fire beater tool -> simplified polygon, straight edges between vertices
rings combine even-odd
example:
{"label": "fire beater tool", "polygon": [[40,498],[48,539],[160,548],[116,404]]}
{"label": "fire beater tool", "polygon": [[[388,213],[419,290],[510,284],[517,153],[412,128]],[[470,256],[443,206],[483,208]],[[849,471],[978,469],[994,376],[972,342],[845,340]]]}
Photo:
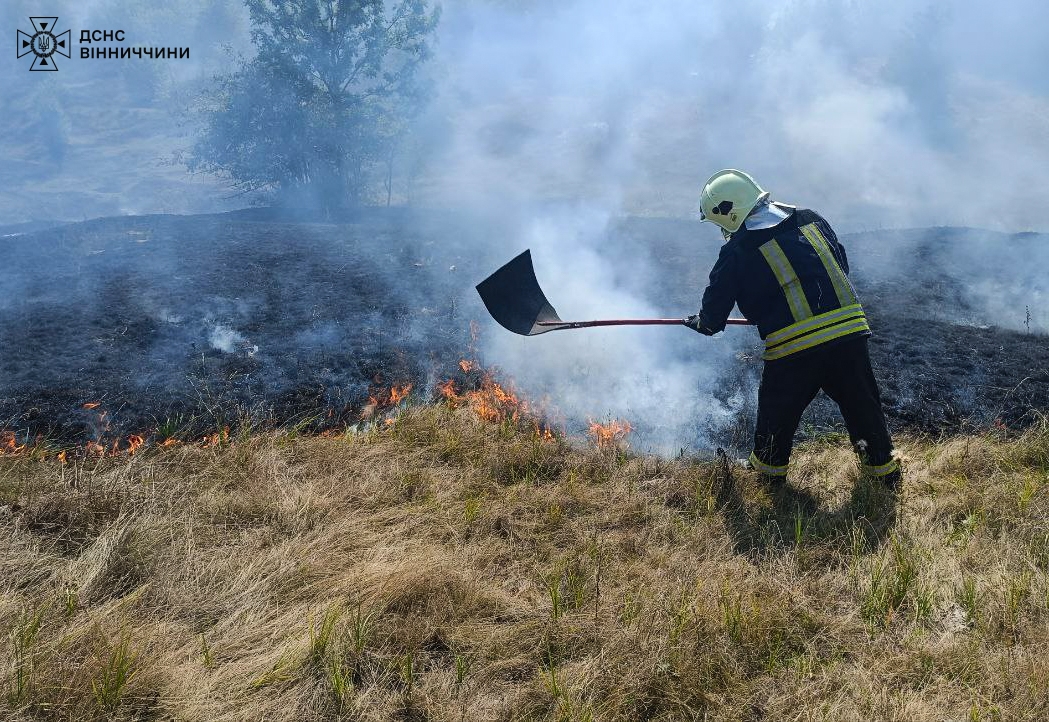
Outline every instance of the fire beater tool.
{"label": "fire beater tool", "polygon": [[[684,325],[688,319],[622,319],[579,321],[562,321],[540,287],[534,272],[530,250],[525,250],[476,286],[478,293],[492,317],[502,326],[512,332],[526,336],[533,336],[551,331],[608,326],[643,325]],[[729,318],[726,323],[734,325],[751,325],[750,320],[739,318]]]}

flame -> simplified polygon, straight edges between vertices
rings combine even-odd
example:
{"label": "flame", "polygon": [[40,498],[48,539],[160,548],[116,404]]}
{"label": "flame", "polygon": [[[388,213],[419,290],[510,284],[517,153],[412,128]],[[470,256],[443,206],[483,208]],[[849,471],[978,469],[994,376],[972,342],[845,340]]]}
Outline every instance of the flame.
{"label": "flame", "polygon": [[106,447],[98,442],[92,441],[85,444],[85,453],[101,457],[105,455]]}
{"label": "flame", "polygon": [[82,408],[90,410],[100,407],[100,402],[89,402],[83,404]]}
{"label": "flame", "polygon": [[412,389],[413,385],[411,382],[402,386],[395,386],[390,389],[389,400],[391,405],[396,405],[406,398]]}
{"label": "flame", "polygon": [[181,443],[179,440],[173,437],[169,437],[159,444],[163,447],[170,447]]}
{"label": "flame", "polygon": [[455,384],[453,380],[450,379],[437,385],[438,390],[444,398],[452,402],[459,401],[461,398],[455,388]]}
{"label": "flame", "polygon": [[365,420],[370,419],[380,410],[398,405],[406,399],[413,388],[413,384],[409,382],[402,385],[397,385],[370,394],[367,402],[360,412],[360,419]]}
{"label": "flame", "polygon": [[229,438],[229,427],[225,426],[221,430],[206,436],[202,441],[205,448],[211,448],[228,442]]}
{"label": "flame", "polygon": [[57,459],[62,465],[66,464],[67,452],[64,450],[57,455]]}
{"label": "flame", "polygon": [[137,449],[143,445],[145,440],[142,436],[135,434],[128,436],[128,453],[132,455],[136,453]]}
{"label": "flame", "polygon": [[21,452],[26,448],[26,444],[17,444],[15,433],[11,431],[4,431],[0,437],[0,454],[17,454]]}
{"label": "flame", "polygon": [[631,433],[632,428],[628,421],[612,420],[606,424],[601,424],[592,420],[588,420],[589,427],[588,432],[594,439],[599,447],[611,447]]}
{"label": "flame", "polygon": [[[490,374],[485,374],[479,389],[461,393],[457,391],[454,380],[450,380],[437,384],[437,391],[454,406],[468,405],[480,419],[487,421],[498,423],[508,419],[516,422],[527,409],[526,405],[513,392],[494,380]],[[461,369],[474,368],[473,362],[464,360],[460,362]]]}
{"label": "flame", "polygon": [[458,364],[460,368],[464,373],[468,373],[476,368],[476,362],[469,360],[461,359]]}

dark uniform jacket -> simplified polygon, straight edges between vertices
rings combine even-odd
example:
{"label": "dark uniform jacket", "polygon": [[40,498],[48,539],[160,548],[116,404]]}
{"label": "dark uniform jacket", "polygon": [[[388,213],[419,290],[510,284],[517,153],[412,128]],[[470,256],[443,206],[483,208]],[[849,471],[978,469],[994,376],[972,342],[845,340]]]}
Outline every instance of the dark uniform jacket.
{"label": "dark uniform jacket", "polygon": [[766,345],[763,357],[771,361],[857,336],[870,336],[870,331],[862,307],[848,278],[849,267],[845,251],[828,222],[812,210],[781,207],[793,212],[779,224],[769,229],[750,230],[742,226],[723,246],[704,293],[700,319],[701,329],[707,332],[722,331],[734,304],[738,306],[743,315],[756,325]]}

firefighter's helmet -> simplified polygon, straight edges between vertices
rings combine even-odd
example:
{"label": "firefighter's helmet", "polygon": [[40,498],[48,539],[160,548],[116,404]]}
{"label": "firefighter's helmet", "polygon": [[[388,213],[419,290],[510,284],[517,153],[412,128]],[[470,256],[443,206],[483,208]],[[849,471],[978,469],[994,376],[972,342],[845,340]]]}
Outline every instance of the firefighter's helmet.
{"label": "firefighter's helmet", "polygon": [[749,174],[735,169],[726,169],[717,172],[708,179],[703,187],[701,197],[701,220],[710,221],[718,225],[726,236],[737,231],[751,211],[760,203],[768,198],[769,193],[763,190]]}

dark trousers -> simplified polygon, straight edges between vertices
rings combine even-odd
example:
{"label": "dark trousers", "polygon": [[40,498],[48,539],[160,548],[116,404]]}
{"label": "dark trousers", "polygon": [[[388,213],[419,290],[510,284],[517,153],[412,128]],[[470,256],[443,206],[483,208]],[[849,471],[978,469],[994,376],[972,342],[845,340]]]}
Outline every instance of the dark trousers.
{"label": "dark trousers", "polygon": [[870,363],[866,338],[862,337],[819,348],[799,356],[790,356],[765,363],[758,396],[758,407],[754,451],[751,461],[758,470],[773,476],[785,475],[794,437],[803,412],[821,389],[839,406],[852,443],[867,471],[877,476],[898,475],[898,467],[892,458],[892,444],[881,407],[879,390]]}

